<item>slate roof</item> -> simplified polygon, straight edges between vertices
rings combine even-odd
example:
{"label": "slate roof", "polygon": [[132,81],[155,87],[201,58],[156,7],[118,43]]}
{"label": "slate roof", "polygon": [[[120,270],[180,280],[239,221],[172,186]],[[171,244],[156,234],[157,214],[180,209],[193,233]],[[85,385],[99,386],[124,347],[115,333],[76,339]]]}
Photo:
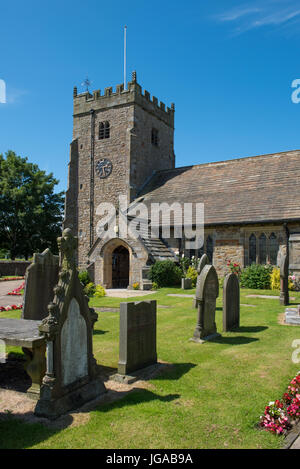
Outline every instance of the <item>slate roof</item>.
{"label": "slate roof", "polygon": [[145,186],[138,197],[148,206],[153,202],[166,202],[170,204],[176,201],[181,202],[204,202],[205,220],[205,225],[251,223],[265,221],[300,220],[300,150],[237,159],[178,168],[156,172]]}

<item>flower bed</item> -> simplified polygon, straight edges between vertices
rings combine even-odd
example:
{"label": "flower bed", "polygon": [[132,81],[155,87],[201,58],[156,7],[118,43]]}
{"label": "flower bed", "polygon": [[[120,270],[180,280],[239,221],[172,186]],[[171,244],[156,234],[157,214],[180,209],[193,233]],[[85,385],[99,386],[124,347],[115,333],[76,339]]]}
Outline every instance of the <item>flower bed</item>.
{"label": "flower bed", "polygon": [[265,407],[264,415],[261,416],[259,426],[266,430],[279,435],[287,432],[294,424],[298,423],[300,416],[300,370],[290,383],[287,390],[283,395],[281,399],[269,403],[269,405]]}
{"label": "flower bed", "polygon": [[22,290],[24,290],[25,282],[23,282],[19,287],[15,289],[8,293],[7,294],[7,295],[16,296],[22,296]]}
{"label": "flower bed", "polygon": [[15,305],[9,305],[5,307],[4,306],[0,306],[0,312],[21,309],[23,308],[23,305],[22,304],[19,304]]}
{"label": "flower bed", "polygon": [[24,276],[17,276],[15,277],[6,277],[0,278],[0,282],[8,281],[19,280],[23,280],[24,278]]}

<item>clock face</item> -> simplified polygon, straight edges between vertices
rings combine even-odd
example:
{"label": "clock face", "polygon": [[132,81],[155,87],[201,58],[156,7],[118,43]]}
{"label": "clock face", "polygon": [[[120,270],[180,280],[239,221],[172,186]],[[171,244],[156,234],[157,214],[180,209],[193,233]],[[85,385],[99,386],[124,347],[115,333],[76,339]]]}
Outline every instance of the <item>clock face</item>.
{"label": "clock face", "polygon": [[104,179],[108,177],[111,174],[112,170],[112,164],[110,160],[106,158],[102,158],[104,159],[100,159],[96,164],[96,171],[100,179]]}

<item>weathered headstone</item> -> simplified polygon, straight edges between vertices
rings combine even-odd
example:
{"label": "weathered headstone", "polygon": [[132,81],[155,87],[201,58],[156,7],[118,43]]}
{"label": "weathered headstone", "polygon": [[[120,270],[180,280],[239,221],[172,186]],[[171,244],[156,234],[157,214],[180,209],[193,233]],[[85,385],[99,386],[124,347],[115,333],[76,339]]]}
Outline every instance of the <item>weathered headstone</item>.
{"label": "weathered headstone", "polygon": [[182,278],[181,281],[181,288],[184,289],[191,289],[192,287],[192,279],[190,278]]}
{"label": "weathered headstone", "polygon": [[26,270],[25,279],[24,304],[22,314],[22,319],[39,320],[44,319],[48,314],[48,304],[53,300],[54,294],[53,290],[58,281],[59,261],[59,256],[53,255],[48,248],[42,254],[34,253],[33,262]]}
{"label": "weathered headstone", "polygon": [[286,308],[285,313],[285,323],[287,324],[300,325],[300,305],[299,305],[295,308]]}
{"label": "weathered headstone", "polygon": [[198,310],[197,323],[192,340],[193,341],[201,343],[214,338],[220,335],[217,332],[215,320],[216,300],[219,295],[219,286],[218,277],[215,268],[211,265],[205,265],[200,274],[199,281],[197,282],[196,295],[197,308]]}
{"label": "weathered headstone", "polygon": [[58,240],[60,250],[61,264],[58,283],[54,290],[55,295],[52,303],[48,307],[49,315],[42,322],[39,328],[41,335],[45,337],[47,344],[47,369],[41,386],[40,397],[35,410],[35,414],[51,418],[55,418],[68,411],[74,409],[104,393],[105,388],[96,371],[96,362],[93,356],[92,341],[93,327],[98,315],[88,305],[88,299],[84,294],[82,285],[79,280],[75,260],[75,251],[77,247],[77,238],[73,237],[70,230],[66,229]]}
{"label": "weathered headstone", "polygon": [[148,366],[157,363],[156,336],[156,300],[148,301],[125,303],[120,303],[120,325],[119,348],[119,353],[118,374],[124,376]]}
{"label": "weathered headstone", "polygon": [[289,303],[289,293],[288,286],[289,264],[289,258],[287,254],[281,256],[280,261],[280,300],[279,300],[281,305],[288,305]]}
{"label": "weathered headstone", "polygon": [[239,327],[240,321],[240,290],[239,281],[237,275],[233,273],[230,273],[225,276],[223,287],[223,332],[229,331],[235,328]]}
{"label": "weathered headstone", "polygon": [[[197,269],[198,277],[197,275],[196,287],[196,291],[200,281],[200,275],[205,265],[209,265],[209,259],[207,255],[205,254],[203,254],[200,259],[198,263]],[[196,295],[193,301],[193,307],[196,308],[197,308],[198,305],[197,304]]]}
{"label": "weathered headstone", "polygon": [[207,255],[208,254],[203,254],[200,259],[198,264],[197,271],[199,276],[200,274],[203,269],[205,265],[209,265],[209,259]]}

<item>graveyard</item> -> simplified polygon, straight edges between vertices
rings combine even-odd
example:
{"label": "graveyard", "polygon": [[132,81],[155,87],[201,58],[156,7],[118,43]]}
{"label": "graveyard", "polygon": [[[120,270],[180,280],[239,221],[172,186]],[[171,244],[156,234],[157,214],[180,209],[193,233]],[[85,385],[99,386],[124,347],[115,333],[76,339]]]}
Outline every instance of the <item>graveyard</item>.
{"label": "graveyard", "polygon": [[[40,420],[36,417],[27,418],[22,406],[13,409],[11,401],[4,402],[0,392],[0,448],[7,448],[184,448],[281,448],[284,444],[284,438],[262,430],[258,427],[259,418],[267,404],[281,396],[290,380],[298,372],[299,365],[292,362],[292,342],[299,336],[297,327],[283,324],[285,307],[278,301],[279,291],[240,289],[240,322],[234,330],[224,332],[223,315],[223,290],[221,286],[216,302],[216,331],[221,334],[202,344],[191,341],[197,321],[197,311],[192,303],[197,289],[162,288],[146,296],[145,301],[155,300],[157,307],[157,358],[159,365],[157,374],[145,376],[130,384],[118,383],[109,378],[118,371],[119,349],[119,313],[120,303],[141,301],[140,296],[127,298],[107,297],[90,299],[89,305],[99,315],[93,330],[93,353],[102,374],[107,393],[93,405],[70,411],[55,420]],[[21,310],[0,312],[0,318],[20,318]],[[15,347],[8,347],[9,356],[22,357],[22,349]],[[293,291],[290,306],[300,302],[300,293]]]}

